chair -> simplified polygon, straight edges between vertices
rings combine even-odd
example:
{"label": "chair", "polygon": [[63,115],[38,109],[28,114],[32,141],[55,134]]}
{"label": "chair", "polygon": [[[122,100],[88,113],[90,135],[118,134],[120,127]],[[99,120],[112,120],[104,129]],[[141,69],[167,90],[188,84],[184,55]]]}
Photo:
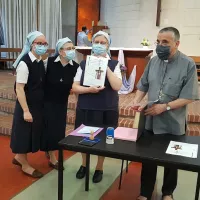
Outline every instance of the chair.
{"label": "chair", "polygon": [[[18,54],[22,51],[21,50],[20,48],[0,48],[0,62],[3,62],[4,65],[3,66],[4,71],[6,68],[6,63],[9,62],[14,62],[16,59],[16,54]],[[6,57],[1,57],[1,52],[3,52],[8,53]]]}
{"label": "chair", "polygon": [[[6,63],[9,62],[14,62],[19,54],[21,53],[22,49],[20,48],[0,48],[0,62],[3,62],[4,64],[4,69],[6,69]],[[53,49],[48,49],[47,52],[48,56],[50,56],[56,51]],[[1,52],[4,52],[8,54],[7,57],[1,57]]]}

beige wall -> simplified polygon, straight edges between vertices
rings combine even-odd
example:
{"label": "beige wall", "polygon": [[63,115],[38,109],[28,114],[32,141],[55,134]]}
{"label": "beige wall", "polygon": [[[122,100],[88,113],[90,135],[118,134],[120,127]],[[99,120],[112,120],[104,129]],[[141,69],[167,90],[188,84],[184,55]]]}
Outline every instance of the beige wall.
{"label": "beige wall", "polygon": [[75,36],[76,28],[76,1],[68,0],[62,0],[62,37],[69,37],[75,45],[75,40],[76,34]]}
{"label": "beige wall", "polygon": [[200,56],[200,0],[162,0],[161,21],[160,27],[156,27],[156,22],[157,0],[101,0],[101,20],[106,21],[111,30],[112,42],[112,46],[123,47],[141,47],[140,43],[143,38],[146,37],[150,40],[152,44],[156,41],[156,37],[158,30],[164,27],[169,26],[174,26],[179,29],[181,36],[181,41],[180,50],[186,54],[196,56]]}

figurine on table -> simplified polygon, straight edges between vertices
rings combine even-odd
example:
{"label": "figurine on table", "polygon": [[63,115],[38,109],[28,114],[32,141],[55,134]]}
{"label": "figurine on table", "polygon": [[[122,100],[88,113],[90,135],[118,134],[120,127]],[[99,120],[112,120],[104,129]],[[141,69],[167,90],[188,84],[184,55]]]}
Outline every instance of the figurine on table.
{"label": "figurine on table", "polygon": [[90,140],[94,140],[94,131],[91,131],[90,136]]}

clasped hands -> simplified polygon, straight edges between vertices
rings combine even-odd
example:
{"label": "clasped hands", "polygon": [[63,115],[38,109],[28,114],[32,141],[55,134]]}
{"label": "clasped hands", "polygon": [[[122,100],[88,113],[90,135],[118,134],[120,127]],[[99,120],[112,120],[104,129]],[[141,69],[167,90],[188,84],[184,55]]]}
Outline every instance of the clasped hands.
{"label": "clasped hands", "polygon": [[[149,115],[154,116],[158,115],[166,111],[166,109],[167,105],[165,104],[154,104],[148,108],[144,110],[145,115]],[[141,111],[147,106],[148,102],[139,103],[135,102],[134,101],[132,108],[135,110]]]}

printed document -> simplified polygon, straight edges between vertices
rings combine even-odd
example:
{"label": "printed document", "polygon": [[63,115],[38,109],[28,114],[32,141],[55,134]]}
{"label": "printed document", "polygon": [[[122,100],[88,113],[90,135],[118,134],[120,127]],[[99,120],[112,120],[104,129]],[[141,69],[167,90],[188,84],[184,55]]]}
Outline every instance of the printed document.
{"label": "printed document", "polygon": [[166,153],[169,154],[181,156],[192,158],[197,158],[198,150],[198,145],[196,144],[192,144],[179,142],[171,141],[167,149]]}
{"label": "printed document", "polygon": [[108,58],[92,56],[87,56],[85,70],[84,78],[83,83],[84,86],[92,86],[103,87],[105,82],[106,72],[108,64]]}

